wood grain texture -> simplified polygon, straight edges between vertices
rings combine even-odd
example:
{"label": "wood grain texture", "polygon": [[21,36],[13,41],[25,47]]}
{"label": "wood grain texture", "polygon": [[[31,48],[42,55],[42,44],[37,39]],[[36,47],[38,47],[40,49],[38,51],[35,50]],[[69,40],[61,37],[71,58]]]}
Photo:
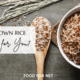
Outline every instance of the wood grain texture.
{"label": "wood grain texture", "polygon": [[[43,51],[36,51],[35,55],[37,67],[37,71],[38,75],[43,75],[44,73],[44,64],[47,53],[50,43],[50,40],[48,44],[46,47],[45,47]],[[43,77],[38,77],[38,80],[43,80]]]}
{"label": "wood grain texture", "polygon": [[51,37],[52,41],[57,45],[55,46],[59,46],[57,44],[57,31],[60,21],[58,22],[53,26],[52,31]]}

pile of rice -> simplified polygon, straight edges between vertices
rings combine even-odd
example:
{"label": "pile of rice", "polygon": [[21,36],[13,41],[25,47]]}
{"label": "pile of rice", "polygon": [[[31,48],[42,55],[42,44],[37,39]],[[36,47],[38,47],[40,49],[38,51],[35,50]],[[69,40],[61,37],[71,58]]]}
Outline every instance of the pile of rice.
{"label": "pile of rice", "polygon": [[36,45],[36,50],[39,51],[43,51],[44,49],[48,44],[51,38],[51,27],[50,23],[46,18],[42,17],[38,17],[32,22],[32,26],[35,27],[36,35],[36,43],[35,47]]}
{"label": "pile of rice", "polygon": [[63,51],[67,56],[69,59],[70,60],[72,60],[75,64],[80,65],[80,13],[78,13],[74,14],[74,15],[69,17],[68,19],[67,17],[66,23],[65,21],[64,25],[61,30],[60,36],[61,40],[61,44]]}

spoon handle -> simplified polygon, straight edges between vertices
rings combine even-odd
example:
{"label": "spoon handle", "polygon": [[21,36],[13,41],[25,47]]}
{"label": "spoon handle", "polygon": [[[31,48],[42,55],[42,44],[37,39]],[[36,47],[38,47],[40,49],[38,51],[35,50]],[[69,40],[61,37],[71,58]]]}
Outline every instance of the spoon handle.
{"label": "spoon handle", "polygon": [[44,52],[38,52],[35,54],[37,66],[38,79],[39,80],[43,80],[44,74],[43,75],[44,71],[44,64],[45,56]]}

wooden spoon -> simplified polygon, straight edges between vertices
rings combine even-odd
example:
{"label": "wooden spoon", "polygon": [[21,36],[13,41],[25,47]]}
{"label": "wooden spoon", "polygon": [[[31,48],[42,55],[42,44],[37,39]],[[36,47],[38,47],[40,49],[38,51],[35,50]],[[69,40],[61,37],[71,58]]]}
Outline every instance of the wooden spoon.
{"label": "wooden spoon", "polygon": [[[43,18],[43,17],[37,17],[36,19],[34,19],[32,23],[31,26],[37,27],[37,26],[35,26],[35,23],[37,19],[37,24],[40,23],[41,20],[43,19],[46,20],[45,22],[47,23],[44,23],[45,26],[48,22],[49,26],[48,27],[50,28],[50,31],[48,32],[49,34],[50,39],[48,40],[48,43],[44,45],[46,45],[43,50],[38,50],[36,49],[36,52],[35,52],[36,63],[37,63],[37,73],[38,73],[38,80],[43,80],[43,77],[45,77],[43,76],[44,74],[43,73],[44,73],[44,63],[50,43],[50,39],[51,39],[51,26],[49,22],[46,18]],[[42,23],[41,23],[42,24]],[[42,25],[41,26],[42,26]]]}

